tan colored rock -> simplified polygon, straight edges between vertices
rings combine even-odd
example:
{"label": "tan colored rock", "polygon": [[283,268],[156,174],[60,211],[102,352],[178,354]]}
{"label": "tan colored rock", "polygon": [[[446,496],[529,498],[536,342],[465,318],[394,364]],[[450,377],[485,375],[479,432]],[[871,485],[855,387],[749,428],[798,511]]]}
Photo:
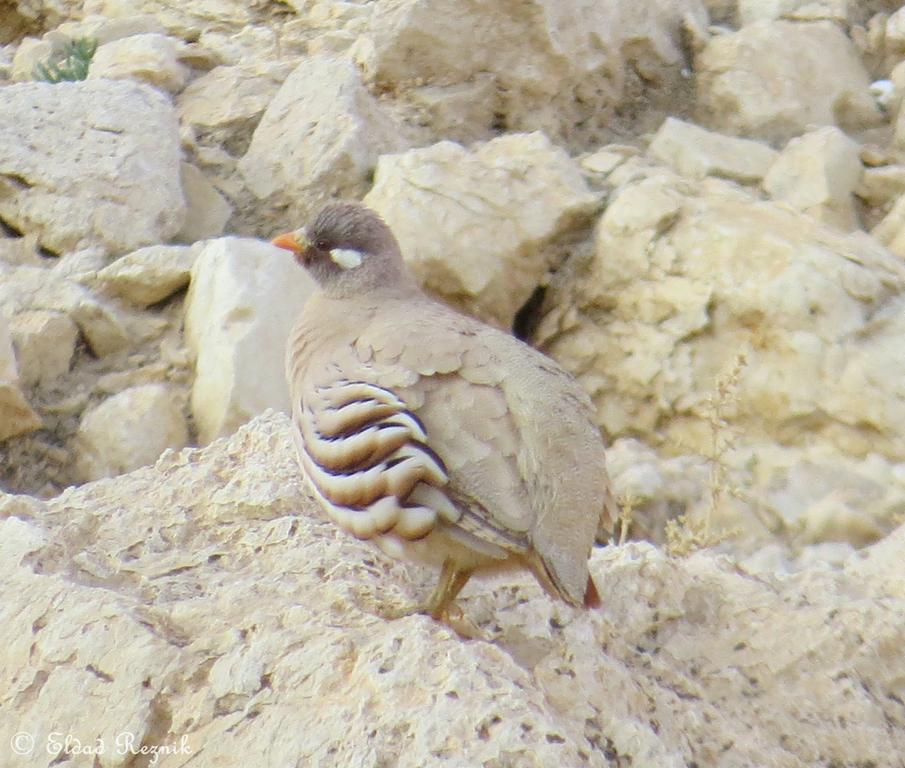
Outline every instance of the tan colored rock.
{"label": "tan colored rock", "polygon": [[716,176],[735,180],[743,183],[760,182],[777,155],[775,150],[759,142],[725,136],[669,116],[657,132],[648,149],[649,154],[667,164],[683,175],[693,178]]}
{"label": "tan colored rock", "polygon": [[76,463],[80,474],[85,481],[115,476],[152,463],[167,449],[182,449],[188,442],[188,429],[182,406],[184,399],[176,389],[164,384],[147,384],[126,389],[106,399],[83,415],[75,440]]}
{"label": "tan colored rock", "polygon": [[191,243],[205,239],[219,237],[223,232],[233,212],[232,206],[210,181],[200,169],[190,163],[181,163],[182,188],[186,199],[186,220],[181,230],[176,234],[175,239],[182,242]]}
{"label": "tan colored rock", "polygon": [[147,33],[134,35],[102,44],[98,47],[90,66],[88,79],[136,80],[162,89],[170,93],[178,93],[184,87],[189,71],[179,60],[180,44],[173,38],[157,33]]}
{"label": "tan colored rock", "polygon": [[82,0],[82,12],[86,15],[99,15],[109,18],[131,17],[139,13],[152,15],[164,28],[168,34],[184,39],[197,36],[201,31],[211,29],[237,33],[255,22],[254,7],[239,0],[208,0],[196,3],[173,3],[168,0]]}
{"label": "tan colored rock", "polygon": [[886,21],[884,33],[884,42],[887,55],[896,57],[900,60],[905,54],[905,7],[902,7],[890,15]]}
{"label": "tan colored rock", "polygon": [[40,63],[44,63],[55,51],[52,41],[31,37],[25,37],[17,47],[13,59],[10,75],[10,79],[15,82],[32,81],[35,77],[35,68]]}
{"label": "tan colored rock", "polygon": [[65,313],[76,323],[93,353],[99,357],[121,350],[136,341],[135,329],[126,316],[116,307],[99,299],[89,289],[50,270],[38,267],[20,267],[6,272],[0,282],[0,313],[11,315],[31,310],[42,310]]}
{"label": "tan colored rock", "polygon": [[896,200],[887,214],[873,229],[870,233],[896,255],[905,258],[905,193]]}
{"label": "tan colored rock", "polygon": [[408,264],[425,287],[472,313],[509,329],[518,310],[533,293],[562,252],[551,244],[586,224],[599,198],[589,190],[576,165],[541,133],[508,135],[487,143],[472,152],[450,141],[379,159],[374,185],[363,202],[381,214],[397,236]]}
{"label": "tan colored rock", "polygon": [[837,26],[829,22],[800,23],[774,21],[753,23],[736,32],[712,37],[696,59],[697,93],[703,122],[721,132],[782,143],[816,126],[837,125],[847,129],[880,124],[882,117],[869,89],[870,79],[852,43]]}
{"label": "tan colored rock", "polygon": [[[626,68],[631,67],[654,82],[677,76],[684,59],[682,39],[684,25],[705,27],[708,14],[699,0],[640,0],[634,3],[591,3],[580,0],[502,0],[492,3],[471,3],[467,7],[454,0],[404,0],[376,5],[366,31],[351,50],[369,82],[380,90],[389,90],[423,107],[425,97],[432,102],[422,116],[436,138],[446,138],[451,127],[451,137],[466,141],[472,136],[491,137],[503,123],[509,131],[543,131],[560,143],[582,145],[606,127],[623,96]],[[461,114],[465,120],[478,122],[454,127],[450,118],[471,83],[475,98]],[[489,80],[492,88],[480,81]]]}
{"label": "tan colored rock", "polygon": [[54,43],[81,38],[92,38],[97,40],[100,46],[129,37],[148,34],[164,35],[167,30],[154,15],[145,13],[130,13],[107,16],[95,13],[86,13],[76,20],[65,22],[46,34],[44,38]]}
{"label": "tan colored rock", "polygon": [[10,328],[21,380],[24,386],[31,386],[52,381],[70,370],[78,335],[78,329],[72,320],[62,313],[44,310],[24,312],[13,316],[10,321]]}
{"label": "tan colored rock", "polygon": [[[425,572],[390,561],[318,517],[301,489],[288,419],[272,415],[203,450],[167,455],[153,468],[72,490],[50,502],[25,504],[0,495],[0,580],[6,587],[6,619],[0,627],[0,743],[8,744],[27,722],[38,745],[58,730],[91,744],[115,745],[119,733],[135,733],[138,743],[160,747],[159,768],[236,766],[250,754],[265,754],[267,764],[366,765],[378,759],[401,768],[442,765],[505,766],[715,765],[727,768],[867,763],[892,768],[905,747],[901,718],[905,597],[899,566],[905,556],[905,528],[835,567],[818,562],[783,573],[750,575],[730,558],[702,551],[687,558],[672,558],[646,543],[594,551],[590,566],[607,601],[600,611],[579,611],[548,599],[526,575],[469,583],[460,605],[487,639],[465,642],[444,626],[418,615],[390,622],[374,614],[382,603],[413,599],[430,581]],[[54,758],[41,752],[42,767]]]}
{"label": "tan colored rock", "polygon": [[12,340],[8,323],[4,315],[0,312],[0,441],[39,429],[43,426],[41,419],[28,403],[21,389]]}
{"label": "tan colored rock", "polygon": [[192,268],[190,289],[185,302],[185,331],[187,344],[195,362],[195,374],[191,398],[191,408],[200,441],[205,443],[230,433],[250,418],[268,408],[289,410],[288,392],[283,371],[284,350],[289,331],[304,303],[314,289],[314,283],[287,253],[259,241],[235,238],[223,238],[206,243]]}
{"label": "tan colored rock", "polygon": [[[592,394],[601,426],[614,438],[637,435],[661,450],[712,455],[712,401],[718,376],[731,370],[739,353],[748,356],[723,417],[740,440],[737,453],[725,457],[730,466],[747,472],[738,484],[770,512],[790,519],[792,511],[764,501],[769,487],[785,487],[781,468],[758,478],[748,467],[776,445],[797,453],[799,462],[813,461],[807,451],[823,449],[821,476],[836,478],[825,491],[809,486],[808,505],[817,504],[833,491],[864,502],[860,462],[874,453],[890,472],[905,459],[905,401],[900,384],[905,359],[905,265],[864,233],[844,235],[784,206],[760,201],[729,183],[709,179],[695,185],[660,168],[623,164],[609,177],[615,190],[596,230],[596,253],[588,264],[577,260],[559,271],[548,297],[548,312],[537,337],[547,351],[573,372]],[[888,526],[897,504],[895,497],[879,493],[869,506],[870,517]]]}
{"label": "tan colored rock", "polygon": [[859,184],[863,170],[859,156],[860,146],[836,127],[829,126],[812,131],[789,142],[776,159],[763,181],[764,190],[775,200],[784,202],[825,222],[849,231],[859,226],[853,195]]}
{"label": "tan colored rock", "polygon": [[326,201],[334,197],[359,197],[365,192],[378,155],[403,147],[402,131],[366,90],[354,65],[347,60],[323,56],[304,59],[288,78],[270,104],[255,131],[248,151],[239,164],[239,170],[254,195],[268,205],[280,207],[282,219],[294,226],[315,212]]}
{"label": "tan colored rock", "polygon": [[192,266],[198,254],[198,250],[187,246],[168,246],[161,245],[145,247],[118,259],[97,274],[97,283],[110,293],[144,308],[163,300],[188,285]]}
{"label": "tan colored rock", "polygon": [[0,217],[21,232],[36,233],[43,247],[58,252],[99,245],[112,255],[127,252],[147,244],[166,241],[182,228],[186,210],[179,176],[180,151],[175,114],[167,98],[148,86],[132,83],[101,80],[72,83],[19,83],[0,89],[0,112],[7,117],[0,124]]}
{"label": "tan colored rock", "polygon": [[254,128],[292,69],[287,63],[256,62],[234,66],[218,66],[192,81],[177,98],[177,106],[181,122],[185,125],[191,126],[199,140],[205,143],[224,147],[235,156],[241,156],[247,150]]}
{"label": "tan colored rock", "polygon": [[856,195],[869,205],[882,208],[888,206],[905,193],[905,164],[895,164],[864,168],[861,178],[855,191]]}
{"label": "tan colored rock", "polygon": [[786,19],[794,21],[814,21],[825,20],[845,25],[851,21],[856,7],[854,0],[738,0],[738,14],[741,27],[761,21],[770,21],[778,19]]}
{"label": "tan colored rock", "polygon": [[894,128],[894,145],[900,150],[905,149],[905,101],[901,101],[900,104]]}

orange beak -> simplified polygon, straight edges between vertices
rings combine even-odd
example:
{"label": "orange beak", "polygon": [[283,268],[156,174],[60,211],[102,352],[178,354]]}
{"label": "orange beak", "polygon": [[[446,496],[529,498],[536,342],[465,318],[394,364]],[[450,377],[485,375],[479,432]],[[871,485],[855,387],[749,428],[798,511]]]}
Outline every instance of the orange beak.
{"label": "orange beak", "polygon": [[301,255],[311,247],[304,230],[297,230],[279,235],[271,240],[271,244],[279,248],[290,251],[297,256]]}

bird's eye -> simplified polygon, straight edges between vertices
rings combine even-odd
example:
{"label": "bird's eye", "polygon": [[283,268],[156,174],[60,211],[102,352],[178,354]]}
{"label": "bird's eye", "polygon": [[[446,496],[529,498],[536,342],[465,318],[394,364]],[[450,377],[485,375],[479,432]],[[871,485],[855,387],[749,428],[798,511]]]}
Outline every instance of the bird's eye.
{"label": "bird's eye", "polygon": [[327,241],[323,239],[320,239],[315,242],[315,245],[318,250],[325,251],[330,250]]}

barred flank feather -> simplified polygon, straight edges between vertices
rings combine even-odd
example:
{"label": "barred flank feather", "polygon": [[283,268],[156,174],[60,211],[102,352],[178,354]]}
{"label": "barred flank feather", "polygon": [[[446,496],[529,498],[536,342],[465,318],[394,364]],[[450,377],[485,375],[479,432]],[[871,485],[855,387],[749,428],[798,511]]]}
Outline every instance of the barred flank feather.
{"label": "barred flank feather", "polygon": [[302,403],[297,415],[297,426],[301,437],[300,456],[308,479],[330,517],[338,524],[359,538],[364,539],[392,531],[409,540],[422,539],[433,530],[439,515],[449,522],[456,522],[459,514],[442,489],[449,480],[442,460],[428,445],[424,425],[392,391],[361,381],[341,380],[329,386],[318,387]]}

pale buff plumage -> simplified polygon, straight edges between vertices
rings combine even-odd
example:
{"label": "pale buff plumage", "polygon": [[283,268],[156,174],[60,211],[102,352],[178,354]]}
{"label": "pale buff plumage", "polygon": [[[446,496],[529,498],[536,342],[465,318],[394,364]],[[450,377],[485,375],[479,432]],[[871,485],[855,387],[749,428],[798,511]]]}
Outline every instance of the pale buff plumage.
{"label": "pale buff plumage", "polygon": [[358,538],[371,540],[390,554],[442,566],[441,582],[422,609],[440,617],[473,572],[493,571],[515,566],[529,568],[548,592],[574,605],[595,604],[597,595],[586,564],[598,528],[610,528],[613,510],[601,436],[593,423],[590,401],[578,384],[553,361],[512,337],[443,306],[422,293],[404,267],[395,238],[375,213],[355,204],[334,204],[323,210],[309,229],[277,237],[273,243],[293,251],[321,285],[308,302],[289,339],[286,362],[300,462],[309,486],[333,521]]}

